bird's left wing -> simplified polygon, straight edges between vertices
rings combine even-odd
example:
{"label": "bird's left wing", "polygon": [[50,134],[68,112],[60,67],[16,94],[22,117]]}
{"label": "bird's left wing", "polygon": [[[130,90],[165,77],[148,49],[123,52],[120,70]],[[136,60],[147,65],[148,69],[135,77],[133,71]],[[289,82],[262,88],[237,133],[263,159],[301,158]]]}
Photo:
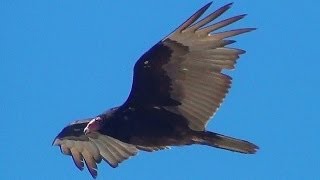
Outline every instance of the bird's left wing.
{"label": "bird's left wing", "polygon": [[101,162],[102,159],[107,162],[110,166],[116,168],[118,164],[132,156],[136,155],[138,151],[137,147],[133,145],[125,143],[109,136],[103,135],[96,132],[86,135],[82,132],[88,123],[89,119],[85,121],[77,121],[69,125],[62,130],[54,140],[53,145],[60,146],[61,152],[64,154],[72,156],[74,162],[77,167],[82,171],[85,163],[91,175],[95,178],[97,175],[97,164]]}

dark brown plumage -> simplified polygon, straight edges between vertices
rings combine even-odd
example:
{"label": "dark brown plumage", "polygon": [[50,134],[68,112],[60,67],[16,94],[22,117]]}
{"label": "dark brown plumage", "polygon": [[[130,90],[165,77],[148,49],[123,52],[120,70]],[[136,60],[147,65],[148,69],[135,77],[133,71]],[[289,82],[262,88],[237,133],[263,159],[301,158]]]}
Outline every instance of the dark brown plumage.
{"label": "dark brown plumage", "polygon": [[134,68],[134,78],[130,95],[124,104],[114,108],[96,117],[74,122],[63,129],[54,140],[54,145],[58,145],[64,154],[71,155],[77,167],[82,170],[85,164],[93,177],[97,177],[97,164],[104,160],[113,167],[117,167],[120,162],[136,154],[138,150],[153,151],[165,149],[171,146],[176,146],[196,144],[201,144],[247,154],[255,153],[258,147],[250,142],[225,136],[205,130],[205,126],[219,107],[226,95],[231,84],[231,77],[221,72],[225,69],[233,69],[236,62],[243,50],[225,47],[236,41],[225,39],[254,30],[253,28],[248,28],[217,32],[221,28],[242,19],[245,15],[236,16],[213,24],[209,24],[230,8],[232,4],[227,4],[201,20],[197,21],[212,3],[210,3],[199,10],[173,32],[155,45],[138,60]]}

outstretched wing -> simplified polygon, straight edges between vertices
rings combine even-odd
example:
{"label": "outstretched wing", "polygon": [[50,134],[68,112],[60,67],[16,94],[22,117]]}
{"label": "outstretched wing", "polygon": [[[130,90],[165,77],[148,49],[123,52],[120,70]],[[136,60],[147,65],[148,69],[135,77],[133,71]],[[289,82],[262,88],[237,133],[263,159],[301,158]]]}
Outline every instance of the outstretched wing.
{"label": "outstretched wing", "polygon": [[210,23],[230,8],[231,4],[225,5],[201,20],[197,21],[203,13],[207,10],[211,2],[199,10],[167,37],[155,45],[140,58],[135,65],[132,89],[127,100],[121,108],[140,107],[161,106],[174,113],[182,115],[188,120],[189,127],[195,130],[203,130],[209,120],[214,114],[219,107],[226,95],[231,84],[231,77],[223,73],[222,70],[227,69],[233,69],[236,61],[245,51],[238,49],[227,47],[226,46],[236,41],[225,39],[254,30],[253,28],[245,28],[221,32],[217,32],[219,29],[231,24],[243,18],[246,15],[240,15],[223,20],[213,24]]}
{"label": "outstretched wing", "polygon": [[136,155],[138,151],[137,147],[133,145],[125,143],[114,138],[98,133],[91,133],[88,135],[84,135],[83,131],[86,126],[91,119],[84,121],[79,121],[75,122],[64,128],[54,140],[53,145],[60,146],[61,152],[64,154],[72,156],[74,162],[77,167],[82,171],[86,163],[87,168],[94,179],[97,175],[97,164],[101,162],[102,159],[108,163],[112,167],[117,167],[118,164],[132,156]]}

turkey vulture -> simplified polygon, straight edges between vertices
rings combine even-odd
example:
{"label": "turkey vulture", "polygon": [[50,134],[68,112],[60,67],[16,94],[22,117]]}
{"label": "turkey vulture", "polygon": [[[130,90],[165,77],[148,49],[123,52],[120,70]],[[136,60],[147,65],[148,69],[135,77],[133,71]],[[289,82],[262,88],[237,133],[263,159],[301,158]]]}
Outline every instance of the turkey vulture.
{"label": "turkey vulture", "polygon": [[121,106],[113,108],[95,117],[73,122],[64,128],[55,138],[53,144],[59,146],[63,154],[71,155],[75,164],[81,171],[85,165],[93,177],[97,177],[97,164],[103,160],[115,168],[120,163],[131,156],[136,155],[139,150],[150,152],[168,148],[172,146],[178,146],[195,144],[206,145],[231,151],[249,154],[254,154],[259,147],[249,142],[205,130],[205,126],[217,110],[225,97],[231,85],[231,77],[221,72],[226,69],[234,69],[236,61],[245,51],[226,46],[236,41],[227,39],[228,38],[254,30],[254,28],[245,28],[216,32],[220,29],[242,19],[245,15],[235,16],[215,23],[211,23],[231,7],[231,3],[222,7],[200,20],[200,16],[210,7],[212,1],[200,9],[169,35],[157,43],[149,50],[139,58],[134,67],[134,76],[131,91],[127,99]]}

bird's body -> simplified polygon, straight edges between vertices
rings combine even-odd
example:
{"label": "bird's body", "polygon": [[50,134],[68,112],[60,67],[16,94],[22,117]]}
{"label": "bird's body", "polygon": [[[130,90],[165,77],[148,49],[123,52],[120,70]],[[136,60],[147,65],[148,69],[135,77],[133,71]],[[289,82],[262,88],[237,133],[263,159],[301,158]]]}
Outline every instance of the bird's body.
{"label": "bird's body", "polygon": [[197,20],[211,4],[211,2],[198,11],[172,33],[156,44],[137,61],[134,68],[134,77],[131,91],[127,99],[121,106],[113,108],[95,117],[72,123],[63,129],[54,140],[54,145],[59,145],[63,153],[72,156],[77,167],[82,170],[85,162],[93,178],[97,176],[97,164],[103,159],[113,167],[117,167],[120,162],[136,154],[138,150],[153,151],[165,149],[171,146],[178,146],[196,144],[206,145],[237,152],[250,154],[255,153],[258,147],[250,142],[233,138],[205,130],[205,126],[219,107],[226,95],[231,85],[231,77],[221,72],[225,69],[233,69],[236,62],[243,50],[226,47],[228,45],[235,42],[226,38],[254,30],[250,28],[239,29],[222,32],[210,33],[241,19],[244,15],[237,16],[209,25],[208,24],[229,9],[231,4],[222,7],[201,20]]}
{"label": "bird's body", "polygon": [[[181,145],[185,144],[188,140],[190,135],[190,130],[188,127],[187,121],[180,116],[169,112],[163,108],[153,107],[155,108],[143,109],[133,109],[125,110],[125,112],[114,112],[111,116],[107,117],[99,132],[102,134],[107,135],[129,144],[133,144],[138,146],[149,147],[164,146]],[[105,118],[103,114],[101,117]]]}

